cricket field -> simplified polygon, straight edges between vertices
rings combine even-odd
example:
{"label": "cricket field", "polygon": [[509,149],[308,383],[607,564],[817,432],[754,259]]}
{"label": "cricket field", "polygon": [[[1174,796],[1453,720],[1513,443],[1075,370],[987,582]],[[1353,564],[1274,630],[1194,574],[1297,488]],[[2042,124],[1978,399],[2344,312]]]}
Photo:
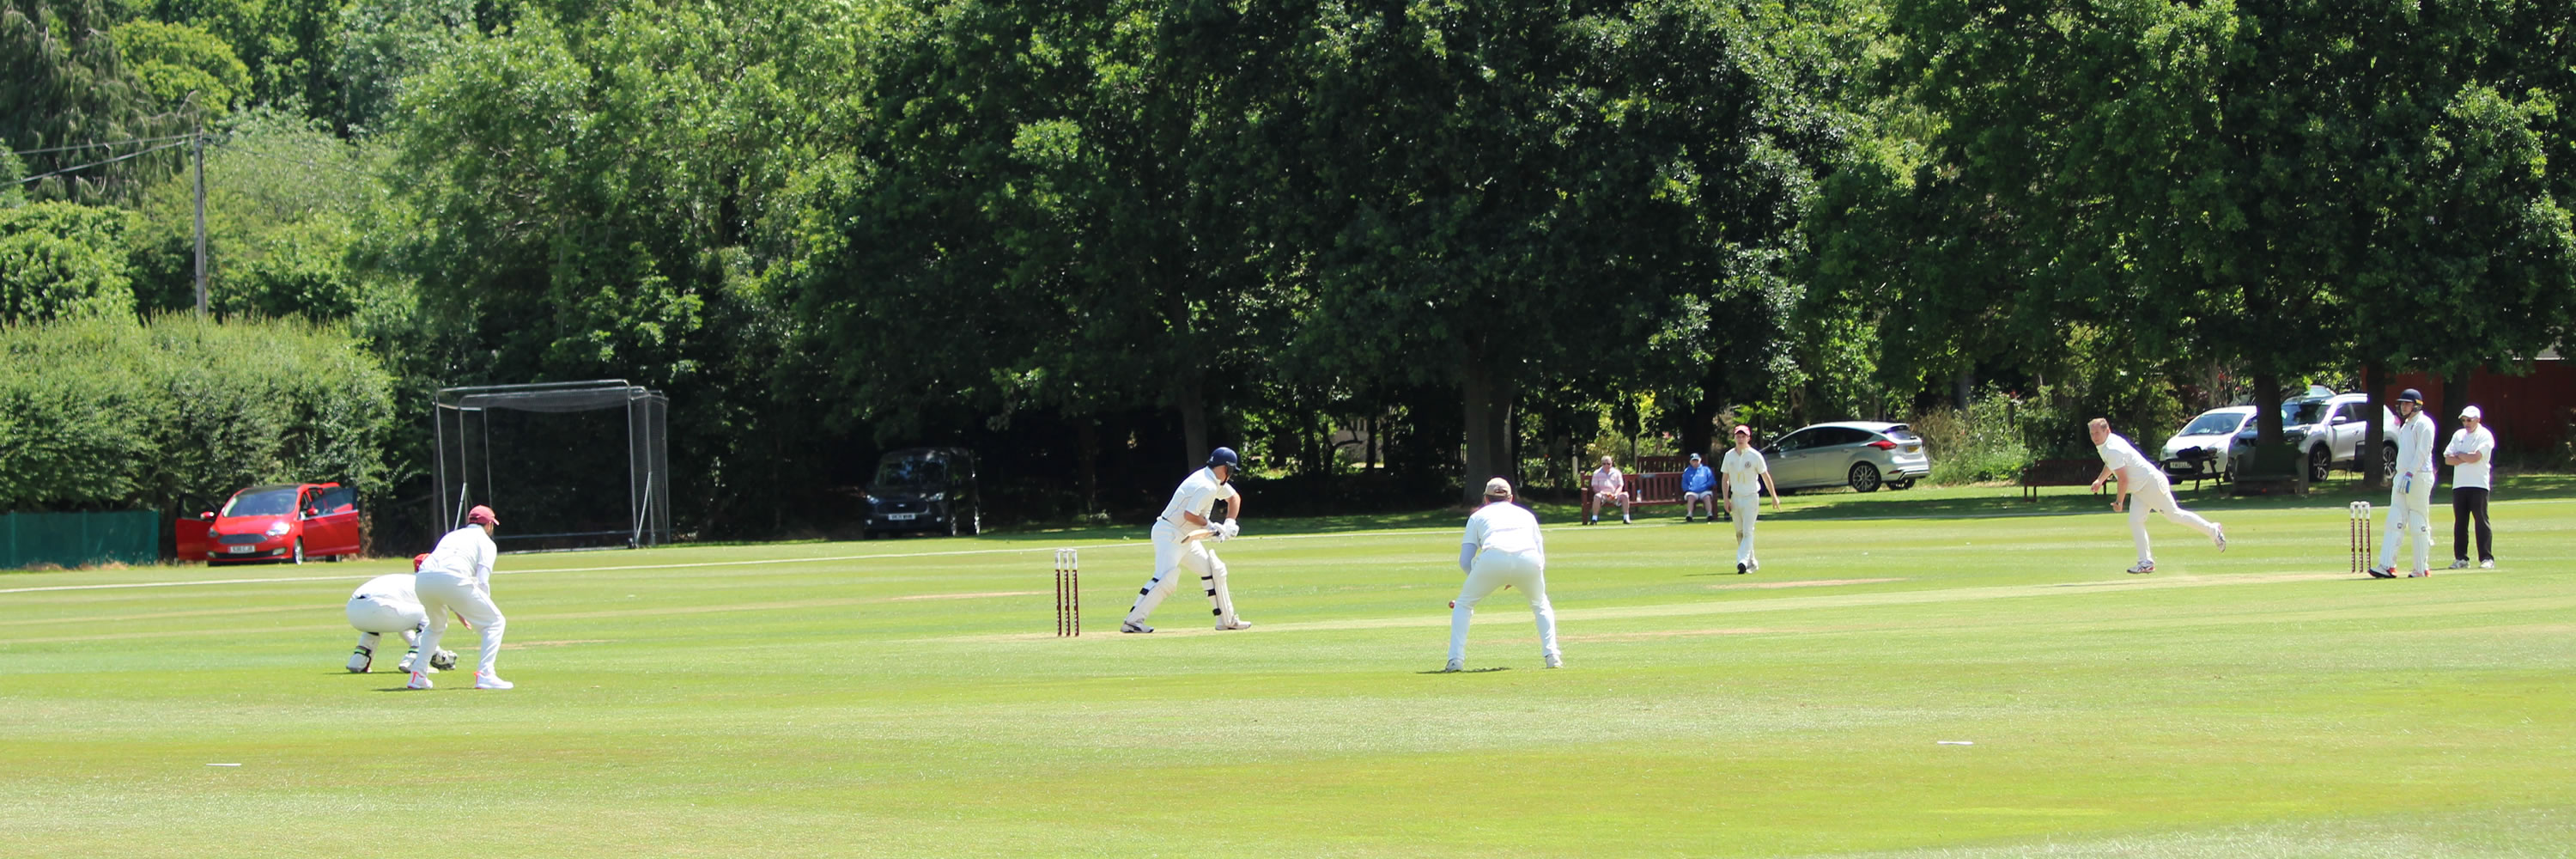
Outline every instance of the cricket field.
{"label": "cricket field", "polygon": [[[401,674],[343,672],[355,636],[341,612],[352,588],[404,561],[210,569],[187,566],[0,574],[0,855],[38,857],[681,856],[1692,857],[2564,857],[2576,846],[2576,493],[2562,477],[2496,492],[2500,567],[2376,581],[2347,572],[2345,495],[2274,501],[2182,497],[2229,528],[2228,552],[2157,518],[2158,573],[2132,576],[2127,523],[2075,489],[2026,505],[1995,488],[1798,496],[1761,522],[1762,570],[1734,575],[1729,525],[1680,522],[1669,507],[1632,525],[1571,526],[1569,510],[1547,507],[1548,578],[1568,667],[1543,670],[1525,600],[1506,590],[1478,614],[1465,673],[1442,674],[1461,513],[1265,523],[1252,497],[1243,539],[1219,544],[1248,632],[1211,631],[1206,601],[1186,585],[1161,608],[1152,636],[1115,632],[1151,561],[1143,527],[979,537],[503,556],[494,596],[509,618],[505,692],[472,691],[473,633],[450,630],[469,670],[439,675],[437,690],[403,691]],[[1051,550],[1080,549],[1085,635],[1052,634]],[[2448,508],[2437,504],[2437,567],[2448,562]]]}

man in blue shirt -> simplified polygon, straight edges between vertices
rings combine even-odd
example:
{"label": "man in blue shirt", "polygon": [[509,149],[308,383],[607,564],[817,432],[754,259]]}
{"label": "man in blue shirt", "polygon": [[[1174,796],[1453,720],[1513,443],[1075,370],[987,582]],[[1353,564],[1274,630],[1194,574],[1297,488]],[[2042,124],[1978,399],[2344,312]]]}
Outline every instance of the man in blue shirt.
{"label": "man in blue shirt", "polygon": [[1710,514],[1710,522],[1715,522],[1716,504],[1715,494],[1716,478],[1714,471],[1705,465],[1700,454],[1694,453],[1689,456],[1689,465],[1682,474],[1681,481],[1685,506],[1685,522],[1691,522],[1693,511],[1704,507]]}

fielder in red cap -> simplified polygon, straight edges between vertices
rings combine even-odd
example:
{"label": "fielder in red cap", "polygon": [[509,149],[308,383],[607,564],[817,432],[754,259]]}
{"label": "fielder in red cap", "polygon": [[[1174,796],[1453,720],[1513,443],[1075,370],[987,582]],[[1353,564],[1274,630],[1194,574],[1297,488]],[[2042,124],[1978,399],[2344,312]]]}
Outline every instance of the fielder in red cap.
{"label": "fielder in red cap", "polygon": [[[489,507],[477,505],[467,514],[468,525],[444,536],[430,553],[416,562],[415,589],[429,622],[419,641],[423,652],[434,653],[452,612],[480,634],[480,660],[475,683],[476,689],[509,689],[514,685],[498,676],[495,663],[503,638],[505,619],[491,599],[489,583],[498,552],[490,536],[497,527],[497,517]],[[406,688],[427,690],[433,686],[426,673],[414,672]]]}

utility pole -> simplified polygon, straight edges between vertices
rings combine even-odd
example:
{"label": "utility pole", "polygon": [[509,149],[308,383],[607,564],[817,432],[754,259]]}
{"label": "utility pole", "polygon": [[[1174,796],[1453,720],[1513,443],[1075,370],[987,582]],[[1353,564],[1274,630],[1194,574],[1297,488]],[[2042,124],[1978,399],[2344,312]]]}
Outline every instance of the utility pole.
{"label": "utility pole", "polygon": [[194,220],[195,308],[200,319],[205,318],[208,308],[207,263],[205,209],[204,138],[202,130],[202,110],[195,114],[192,147],[194,155]]}

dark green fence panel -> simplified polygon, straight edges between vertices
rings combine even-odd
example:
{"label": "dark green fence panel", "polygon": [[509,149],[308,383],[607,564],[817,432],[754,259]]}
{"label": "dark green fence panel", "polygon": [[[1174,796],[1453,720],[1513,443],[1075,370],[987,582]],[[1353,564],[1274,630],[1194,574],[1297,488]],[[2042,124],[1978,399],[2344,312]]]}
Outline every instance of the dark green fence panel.
{"label": "dark green fence panel", "polygon": [[164,516],[148,510],[92,513],[0,513],[0,569],[21,569],[41,563],[68,568],[112,562],[136,564],[157,562]]}

